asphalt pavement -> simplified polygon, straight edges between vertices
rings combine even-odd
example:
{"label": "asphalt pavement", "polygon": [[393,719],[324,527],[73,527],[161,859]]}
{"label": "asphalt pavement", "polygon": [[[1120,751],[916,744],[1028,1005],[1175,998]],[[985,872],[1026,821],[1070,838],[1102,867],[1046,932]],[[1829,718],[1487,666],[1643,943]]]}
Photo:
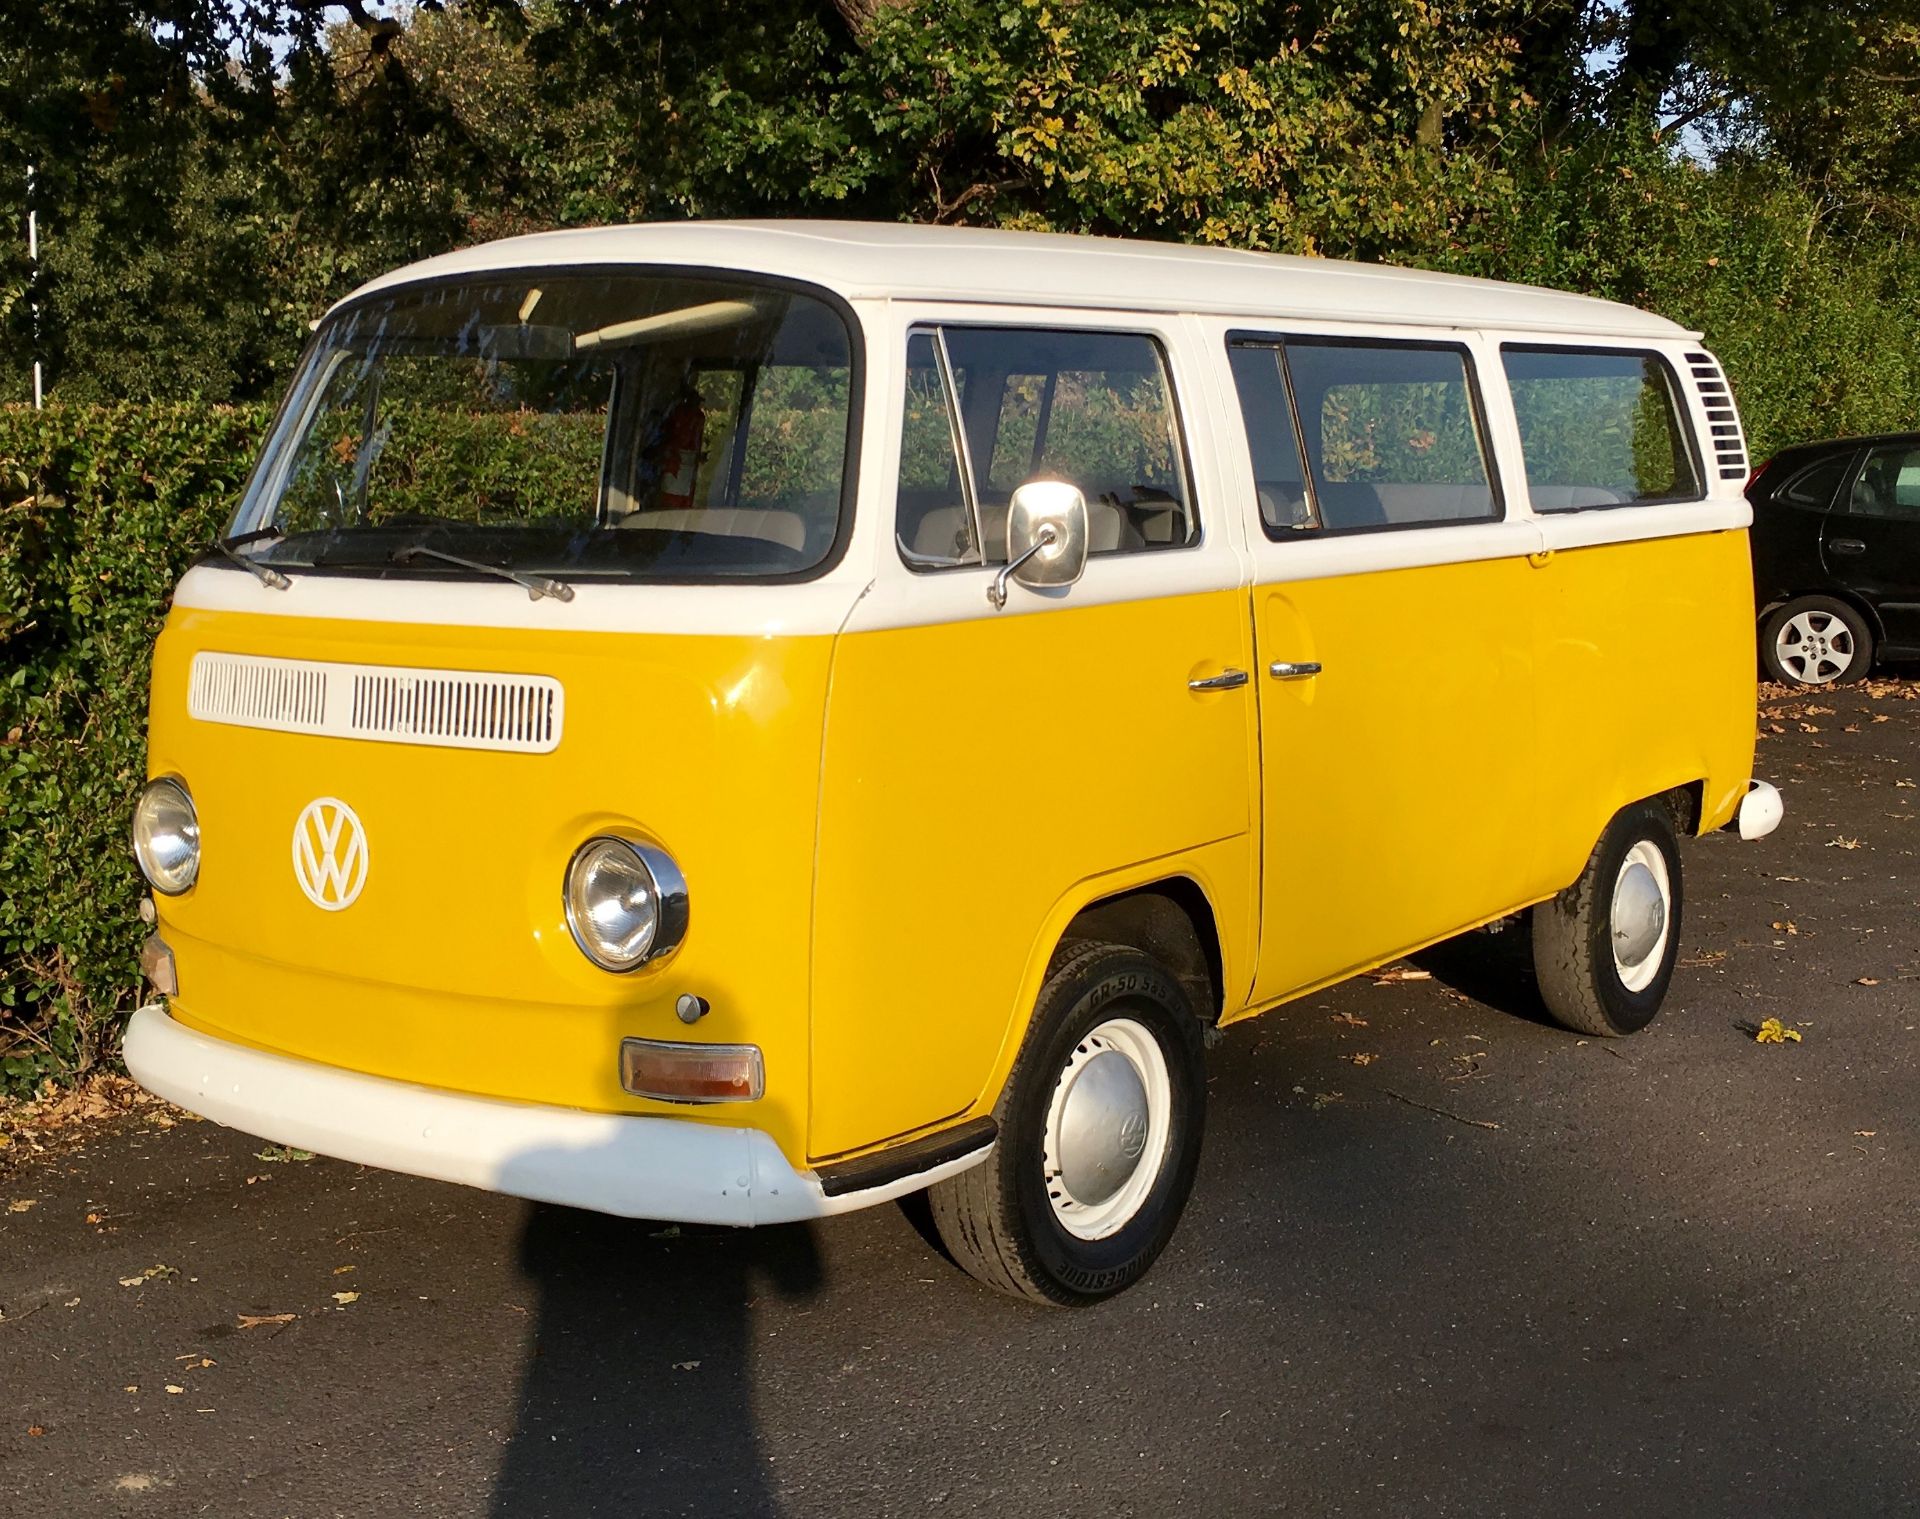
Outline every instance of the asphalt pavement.
{"label": "asphalt pavement", "polygon": [[[1767,706],[1759,771],[1783,787],[1788,818],[1773,840],[1689,843],[1683,962],[1661,1021],[1631,1041],[1589,1042],[1546,1026],[1523,966],[1521,934],[1477,934],[1230,1030],[1210,1056],[1210,1125],[1198,1188],[1175,1242],[1143,1285],[1098,1310],[1048,1312],[995,1296],[946,1265],[893,1205],[825,1224],[743,1233],[616,1221],[328,1161],[299,1161],[216,1125],[139,1115],[0,1172],[0,1515],[445,1516],[704,1515],[1887,1515],[1920,1513],[1920,1251],[1915,1208],[1920,1131],[1920,687],[1899,682]],[[1803,1036],[1777,1045],[1751,1036],[1770,1017]]]}

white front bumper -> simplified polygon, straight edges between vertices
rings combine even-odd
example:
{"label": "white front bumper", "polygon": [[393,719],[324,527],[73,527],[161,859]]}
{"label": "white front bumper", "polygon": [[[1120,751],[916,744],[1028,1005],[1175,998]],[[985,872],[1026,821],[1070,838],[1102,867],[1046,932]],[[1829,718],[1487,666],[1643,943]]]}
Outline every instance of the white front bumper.
{"label": "white front bumper", "polygon": [[809,1219],[859,1209],[923,1187],[983,1159],[979,1154],[880,1186],[829,1197],[814,1174],[795,1170],[764,1131],[659,1117],[614,1115],[464,1095],[361,1074],[232,1043],[188,1029],[157,1005],[135,1011],[124,1038],[127,1069],[144,1087],[186,1109],[251,1134],[328,1156],[527,1198],[631,1217],[743,1226]]}

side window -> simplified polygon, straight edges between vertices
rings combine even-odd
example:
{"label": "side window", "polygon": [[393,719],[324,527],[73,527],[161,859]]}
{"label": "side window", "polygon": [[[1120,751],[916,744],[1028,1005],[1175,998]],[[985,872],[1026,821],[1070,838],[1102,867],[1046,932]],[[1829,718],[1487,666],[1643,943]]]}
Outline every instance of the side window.
{"label": "side window", "polygon": [[1821,460],[1807,467],[1785,484],[1778,494],[1779,499],[1825,512],[1834,503],[1834,498],[1857,456],[1851,453],[1841,453]]}
{"label": "side window", "polygon": [[1531,499],[1536,511],[1558,511],[1619,504],[1699,499],[1702,493],[1675,384],[1667,363],[1652,352],[1507,345],[1501,350],[1520,430]]}
{"label": "side window", "polygon": [[1283,352],[1321,521],[1329,531],[1491,521],[1501,515],[1487,463],[1488,453],[1465,350],[1453,345],[1293,338],[1285,342]]}
{"label": "side window", "polygon": [[1920,521],[1920,447],[1877,448],[1870,452],[1854,484],[1850,500],[1850,510],[1857,514],[1898,518]]}
{"label": "side window", "polygon": [[1262,524],[1269,537],[1277,537],[1319,525],[1308,498],[1304,461],[1287,386],[1283,353],[1278,343],[1232,341],[1229,356],[1249,446]]}
{"label": "side window", "polygon": [[1014,490],[1032,478],[1062,478],[1078,486],[1088,501],[1091,554],[1138,552],[1185,546],[1198,538],[1170,379],[1159,345],[1146,335],[1007,328],[950,327],[910,334],[896,531],[903,558],[914,569],[1004,562],[1007,509]]}

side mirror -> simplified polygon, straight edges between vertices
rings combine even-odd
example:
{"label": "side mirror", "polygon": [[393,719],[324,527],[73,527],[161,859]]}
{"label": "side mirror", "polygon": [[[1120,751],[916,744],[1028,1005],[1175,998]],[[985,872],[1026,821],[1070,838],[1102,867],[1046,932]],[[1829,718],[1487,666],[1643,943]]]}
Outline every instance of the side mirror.
{"label": "side mirror", "polygon": [[1042,479],[1027,482],[1013,492],[1007,516],[1007,561],[988,590],[989,601],[998,609],[1006,604],[1008,580],[1015,579],[1029,587],[1061,586],[1076,583],[1084,570],[1088,549],[1088,511],[1082,491],[1067,481]]}

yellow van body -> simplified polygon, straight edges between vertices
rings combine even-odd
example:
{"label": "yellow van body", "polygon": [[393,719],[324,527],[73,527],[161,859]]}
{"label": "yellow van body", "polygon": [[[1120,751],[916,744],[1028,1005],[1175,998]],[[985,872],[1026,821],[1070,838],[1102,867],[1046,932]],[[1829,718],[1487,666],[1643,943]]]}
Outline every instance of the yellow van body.
{"label": "yellow van body", "polygon": [[[758,271],[831,289],[858,323],[864,356],[850,534],[838,561],[804,584],[586,586],[565,606],[499,581],[293,576],[282,590],[216,558],[188,573],[153,657],[149,774],[180,779],[197,811],[201,859],[190,889],[157,898],[157,978],[172,995],[136,1017],[127,1058],[140,1080],[188,1106],[286,1143],[608,1211],[749,1223],[833,1212],[894,1196],[975,1163],[1056,947],[1089,920],[1180,939],[1169,953],[1211,1020],[1226,1024],[1554,896],[1576,879],[1611,816],[1640,799],[1665,798],[1696,833],[1734,823],[1752,792],[1755,658],[1742,457],[1715,447],[1695,336],[1637,312],[1571,296],[1307,261],[1007,234],[781,223],[647,227],[522,239],[398,272],[382,288],[496,269],[609,264]],[[1066,593],[988,599],[991,563],[916,576],[897,552],[894,516],[906,344],[915,330],[978,322],[1148,334],[1166,356],[1199,524],[1192,547],[1094,559]],[[1480,526],[1287,541],[1263,534],[1225,345],[1248,330],[1445,336],[1473,357],[1504,510]],[[1530,509],[1515,414],[1497,379],[1500,343],[1550,340],[1643,348],[1670,356],[1703,476],[1696,500],[1560,515]],[[538,677],[564,693],[564,728],[544,751],[377,738],[193,714],[248,671],[381,672],[451,680]],[[662,962],[613,975],[588,960],[570,932],[562,882],[582,840],[626,829],[677,861],[691,900],[685,941]],[[623,1041],[755,1047],[765,1090],[746,1102],[688,1104],[635,1095],[623,1080]],[[351,809],[363,879],[343,909],[302,887],[298,828],[326,798]],[[1311,662],[1318,674],[1209,688],[1209,679]]]}

